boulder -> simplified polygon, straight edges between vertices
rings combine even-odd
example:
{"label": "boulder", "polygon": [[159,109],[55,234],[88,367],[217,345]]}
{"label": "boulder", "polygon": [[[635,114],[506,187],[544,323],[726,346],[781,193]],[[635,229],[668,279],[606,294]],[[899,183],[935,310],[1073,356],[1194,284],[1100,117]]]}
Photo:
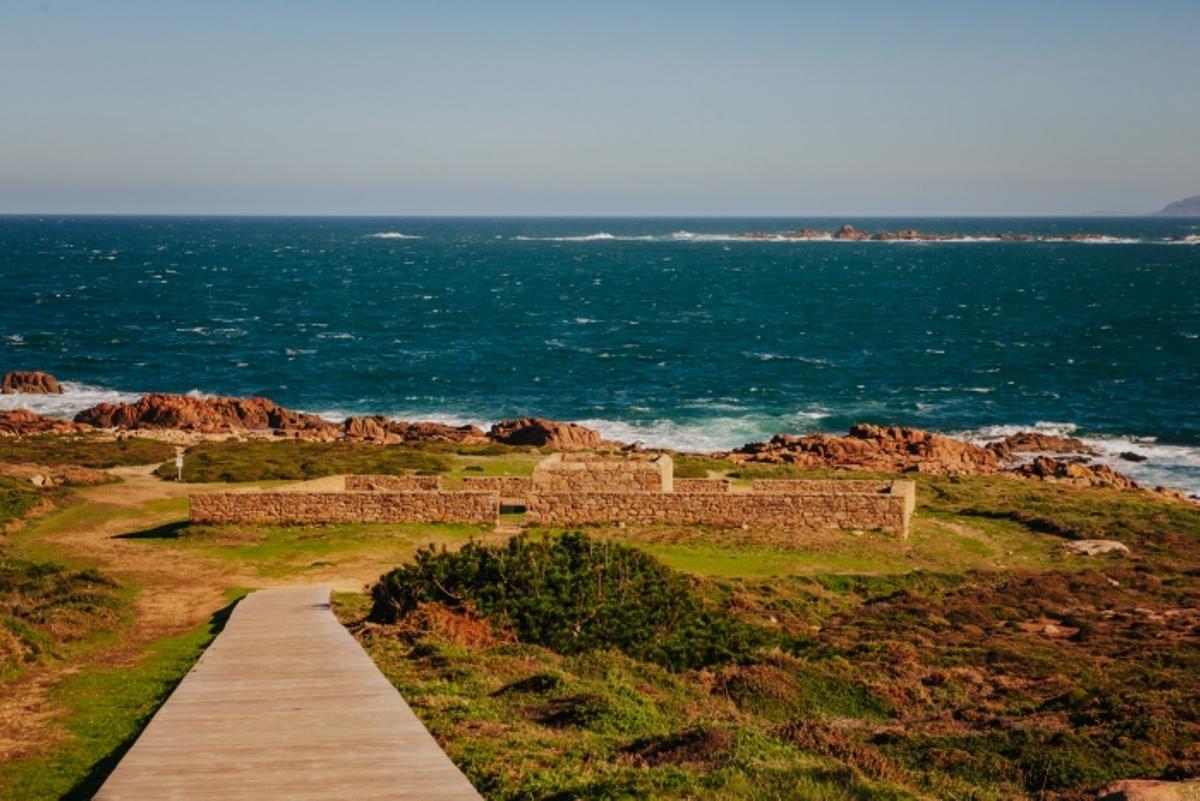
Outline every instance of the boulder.
{"label": "boulder", "polygon": [[1098,801],[1200,801],[1200,780],[1192,779],[1178,782],[1170,781],[1139,779],[1131,779],[1114,782],[1104,787],[1097,796]]}
{"label": "boulder", "polygon": [[39,371],[11,371],[4,374],[3,378],[0,382],[0,394],[14,394],[18,393],[33,394],[62,394],[63,390],[58,381],[50,374]]}
{"label": "boulder", "polygon": [[1064,544],[1063,548],[1074,555],[1088,556],[1101,555],[1110,553],[1129,554],[1130,550],[1125,544],[1114,540],[1092,539],[1070,541]]}
{"label": "boulder", "polygon": [[1101,487],[1123,489],[1137,489],[1138,484],[1124,475],[1104,464],[1085,464],[1075,461],[1038,456],[1031,462],[1013,469],[1012,473],[1024,477],[1055,481],[1082,487]]}
{"label": "boulder", "polygon": [[603,440],[598,432],[577,424],[558,422],[532,417],[502,421],[492,426],[488,436],[492,441],[512,445],[525,445],[550,448],[557,450],[581,450],[601,448]]}

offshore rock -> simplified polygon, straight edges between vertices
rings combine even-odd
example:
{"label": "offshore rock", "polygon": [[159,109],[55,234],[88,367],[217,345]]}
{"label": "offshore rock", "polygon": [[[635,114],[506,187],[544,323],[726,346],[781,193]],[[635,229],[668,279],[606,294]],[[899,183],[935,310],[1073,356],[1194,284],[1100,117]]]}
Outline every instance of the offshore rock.
{"label": "offshore rock", "polygon": [[18,393],[33,394],[62,394],[63,390],[58,381],[48,373],[40,371],[10,371],[5,373],[0,384],[0,394],[14,394]]}
{"label": "offshore rock", "polygon": [[858,241],[870,239],[869,233],[856,230],[852,225],[846,224],[841,227],[833,236],[834,239],[843,240],[856,240]]}
{"label": "offshore rock", "polygon": [[492,426],[488,436],[492,441],[512,445],[525,445],[550,448],[558,450],[579,450],[596,449],[602,447],[602,438],[598,432],[577,424],[551,421],[540,418],[531,417],[502,421]]}

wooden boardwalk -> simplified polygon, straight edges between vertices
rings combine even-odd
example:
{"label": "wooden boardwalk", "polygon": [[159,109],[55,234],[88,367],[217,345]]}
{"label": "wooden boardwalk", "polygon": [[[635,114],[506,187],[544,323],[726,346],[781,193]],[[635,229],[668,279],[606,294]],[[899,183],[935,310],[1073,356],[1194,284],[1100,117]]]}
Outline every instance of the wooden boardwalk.
{"label": "wooden boardwalk", "polygon": [[481,799],[475,790],[449,759],[392,686],[330,611],[328,587],[264,590],[253,593],[236,606],[226,626],[146,728],[95,797],[103,801],[175,799],[431,799]]}

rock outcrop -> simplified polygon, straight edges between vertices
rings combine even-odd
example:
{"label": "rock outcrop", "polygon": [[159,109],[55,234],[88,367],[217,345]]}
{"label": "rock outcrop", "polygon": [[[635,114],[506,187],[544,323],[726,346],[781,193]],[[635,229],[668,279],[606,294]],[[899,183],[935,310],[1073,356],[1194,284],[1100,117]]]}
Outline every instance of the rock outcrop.
{"label": "rock outcrop", "polygon": [[869,233],[857,230],[851,225],[845,224],[833,235],[833,239],[842,240],[856,240],[858,241],[870,239]]}
{"label": "rock outcrop", "polygon": [[10,371],[5,373],[0,384],[0,394],[14,394],[18,393],[33,394],[62,394],[63,390],[59,382],[51,374],[40,371]]}
{"label": "rock outcrop", "polygon": [[1077,438],[1031,432],[1018,432],[988,446],[992,450],[1002,459],[1011,459],[1013,454],[1029,453],[1099,455],[1097,451]]}
{"label": "rock outcrop", "polygon": [[1102,487],[1122,489],[1136,489],[1139,485],[1121,473],[1103,464],[1086,464],[1071,460],[1057,459],[1046,456],[1039,456],[1028,463],[1012,468],[1011,472],[1019,476],[1054,481],[1081,487]]}
{"label": "rock outcrop", "polygon": [[23,436],[45,434],[75,434],[90,430],[90,426],[75,423],[55,418],[39,415],[24,409],[15,410],[0,410],[0,436]]}
{"label": "rock outcrop", "polygon": [[343,438],[349,440],[389,443],[414,442],[447,442],[463,444],[486,444],[489,440],[482,430],[473,425],[455,426],[429,422],[421,422],[413,423],[389,419],[383,416],[349,417],[342,424]]}
{"label": "rock outcrop", "polygon": [[295,412],[284,408],[265,398],[201,397],[187,395],[151,394],[129,404],[102,403],[81,412],[75,418],[75,422],[102,428],[133,429],[169,429],[208,434],[218,434],[254,431],[275,431],[294,436],[335,437],[337,426],[315,415]]}
{"label": "rock outcrop", "polygon": [[894,472],[912,471],[945,475],[996,474],[1002,469],[997,454],[987,448],[913,428],[859,424],[851,428],[847,436],[817,434],[801,436],[778,435],[766,443],[752,443],[730,454],[729,458],[737,462],[759,462],[795,464],[803,467],[846,468]]}
{"label": "rock outcrop", "polygon": [[576,424],[551,421],[540,418],[531,417],[503,421],[492,426],[488,436],[493,441],[505,444],[545,447],[560,450],[583,450],[601,448],[602,439],[599,433],[591,429]]}

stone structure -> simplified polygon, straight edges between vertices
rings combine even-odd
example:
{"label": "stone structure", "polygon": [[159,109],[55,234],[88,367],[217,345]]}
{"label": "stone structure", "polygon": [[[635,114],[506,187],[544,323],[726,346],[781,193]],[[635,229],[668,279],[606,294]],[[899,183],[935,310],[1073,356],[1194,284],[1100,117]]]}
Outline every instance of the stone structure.
{"label": "stone structure", "polygon": [[481,492],[412,491],[348,491],[344,492],[262,492],[196,493],[190,497],[190,519],[195,524],[254,524],[299,525],[330,523],[459,523],[496,525],[499,521],[499,497],[495,493]]}
{"label": "stone structure", "polygon": [[528,524],[559,527],[592,524],[658,524],[780,528],[804,530],[845,529],[878,529],[906,538],[915,503],[915,486],[912,481],[806,480],[754,481],[749,491],[734,488],[727,479],[674,479],[670,456],[617,458],[556,454],[540,461],[531,477],[465,477],[463,491],[446,491],[437,476],[346,476],[345,491],[206,493],[192,495],[191,518],[196,523],[267,523],[271,524],[456,522],[498,524],[501,497],[524,507]]}
{"label": "stone structure", "polygon": [[532,478],[524,476],[476,476],[476,477],[463,477],[463,488],[467,490],[496,492],[503,497],[523,497],[532,492]]}
{"label": "stone structure", "polygon": [[649,459],[630,458],[618,459],[587,454],[567,454],[557,453],[538,462],[532,478],[532,493],[625,492],[673,492],[673,462],[666,454]]}
{"label": "stone structure", "polygon": [[345,491],[381,491],[392,492],[435,491],[444,488],[441,476],[354,475],[353,475],[346,475],[345,480]]}

